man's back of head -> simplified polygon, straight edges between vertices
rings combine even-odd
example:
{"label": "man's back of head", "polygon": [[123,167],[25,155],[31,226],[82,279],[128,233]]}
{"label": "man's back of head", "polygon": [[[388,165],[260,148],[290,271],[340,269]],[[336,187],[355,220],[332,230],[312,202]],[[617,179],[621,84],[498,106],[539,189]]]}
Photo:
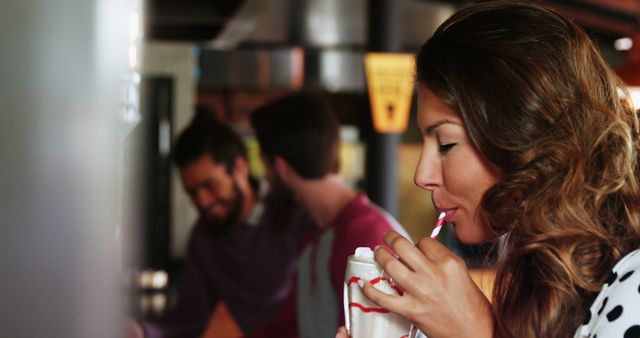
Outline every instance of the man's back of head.
{"label": "man's back of head", "polygon": [[328,102],[319,95],[306,92],[298,92],[275,100],[261,107],[251,114],[251,122],[261,146],[261,152],[269,161],[273,162],[276,156],[283,158],[302,178],[309,179],[321,178],[329,174],[337,172],[339,167],[339,123]]}

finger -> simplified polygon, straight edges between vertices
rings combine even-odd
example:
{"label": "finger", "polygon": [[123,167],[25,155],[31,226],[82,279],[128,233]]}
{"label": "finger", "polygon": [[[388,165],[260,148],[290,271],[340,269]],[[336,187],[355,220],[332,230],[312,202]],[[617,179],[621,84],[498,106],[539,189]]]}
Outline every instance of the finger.
{"label": "finger", "polygon": [[374,258],[377,263],[384,268],[384,266],[390,262],[394,261],[398,261],[399,258],[395,256],[393,252],[390,251],[386,248],[382,246],[377,246],[374,250]]}
{"label": "finger", "polygon": [[401,296],[393,295],[388,294],[377,289],[373,286],[370,283],[366,282],[362,289],[364,295],[370,300],[379,306],[389,311],[402,314],[402,310],[406,307],[403,306],[404,302],[403,298]]}
{"label": "finger", "polygon": [[[378,248],[375,252],[374,255],[375,260],[381,265],[386,275],[390,277],[393,283],[407,294],[412,295],[416,295],[423,294],[425,289],[430,287],[437,279],[437,275],[435,263],[431,262],[418,268],[419,273],[410,270],[402,263],[393,257],[387,252]],[[429,261],[425,257],[424,261]]]}
{"label": "finger", "polygon": [[336,336],[336,338],[348,338],[348,335],[345,327],[344,326],[340,326],[338,330]]}
{"label": "finger", "polygon": [[377,263],[381,266],[385,273],[387,275],[393,279],[394,283],[398,285],[404,289],[404,284],[411,281],[413,277],[413,271],[409,269],[406,265],[391,255],[388,251],[383,249],[379,247],[375,250],[374,254],[374,258]]}
{"label": "finger", "polygon": [[457,256],[451,252],[448,248],[441,243],[434,239],[427,237],[420,239],[416,245],[417,249],[422,253],[422,255],[432,261],[438,262],[449,256]]}
{"label": "finger", "polygon": [[428,266],[430,262],[426,258],[422,252],[411,242],[396,232],[386,232],[383,239],[389,247],[391,247],[399,259],[413,271],[418,271],[422,268]]}

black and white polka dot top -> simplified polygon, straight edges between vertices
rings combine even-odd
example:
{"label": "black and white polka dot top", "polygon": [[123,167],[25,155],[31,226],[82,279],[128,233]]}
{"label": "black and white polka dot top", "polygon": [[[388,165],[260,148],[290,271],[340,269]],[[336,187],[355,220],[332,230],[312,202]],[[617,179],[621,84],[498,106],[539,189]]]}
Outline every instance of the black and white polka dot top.
{"label": "black and white polka dot top", "polygon": [[624,257],[613,267],[601,291],[590,308],[584,321],[575,334],[573,338],[640,338],[640,250],[635,250]]}

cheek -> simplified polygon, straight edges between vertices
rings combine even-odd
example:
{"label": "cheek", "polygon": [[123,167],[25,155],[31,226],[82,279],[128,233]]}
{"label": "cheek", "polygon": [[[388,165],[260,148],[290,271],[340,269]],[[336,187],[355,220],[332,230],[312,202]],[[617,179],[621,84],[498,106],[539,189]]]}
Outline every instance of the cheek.
{"label": "cheek", "polygon": [[475,209],[480,202],[484,189],[479,185],[474,172],[467,167],[465,170],[456,170],[445,177],[448,192],[458,198],[465,206],[467,208],[472,210]]}
{"label": "cheek", "polygon": [[483,195],[496,181],[495,175],[492,172],[474,153],[461,154],[459,156],[450,159],[447,164],[447,169],[444,173],[447,190],[452,194],[463,200],[469,209],[476,209],[480,203]]}
{"label": "cheek", "polygon": [[226,201],[230,200],[233,195],[233,192],[230,186],[225,185],[225,186],[220,188],[218,192],[219,199]]}
{"label": "cheek", "polygon": [[476,185],[476,169],[474,163],[468,159],[472,158],[464,153],[459,153],[454,156],[450,156],[444,160],[444,165],[443,178],[447,191],[448,191],[459,196],[466,196],[470,191],[475,189]]}

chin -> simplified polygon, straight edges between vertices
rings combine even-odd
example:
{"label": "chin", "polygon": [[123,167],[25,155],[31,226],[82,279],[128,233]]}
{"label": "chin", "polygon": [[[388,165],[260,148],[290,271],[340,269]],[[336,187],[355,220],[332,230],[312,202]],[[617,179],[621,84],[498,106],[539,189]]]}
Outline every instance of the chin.
{"label": "chin", "polygon": [[484,243],[494,238],[487,233],[480,231],[476,231],[470,232],[464,230],[469,230],[454,225],[455,233],[456,237],[458,241],[465,245],[475,245]]}

